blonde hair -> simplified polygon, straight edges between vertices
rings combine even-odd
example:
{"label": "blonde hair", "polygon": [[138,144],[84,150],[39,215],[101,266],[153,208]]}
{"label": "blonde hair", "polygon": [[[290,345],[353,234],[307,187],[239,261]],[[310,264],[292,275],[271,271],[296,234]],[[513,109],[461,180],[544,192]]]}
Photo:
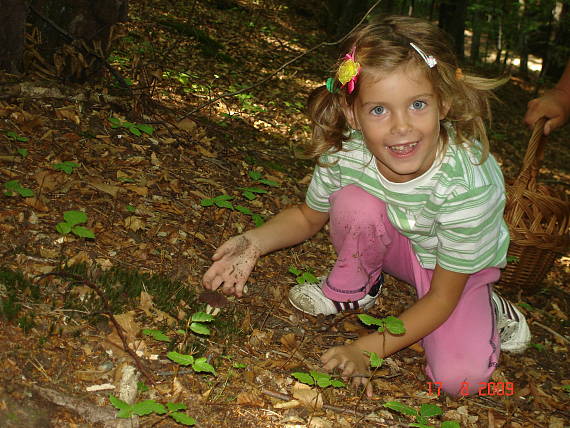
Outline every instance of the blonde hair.
{"label": "blonde hair", "polygon": [[[317,157],[329,151],[341,151],[343,142],[349,139],[347,131],[349,126],[342,107],[352,107],[359,93],[359,82],[366,78],[376,79],[404,65],[413,64],[421,68],[432,84],[439,101],[441,110],[445,106],[449,108],[446,120],[452,123],[456,133],[455,143],[459,145],[465,144],[470,148],[476,139],[482,143],[480,161],[484,162],[489,152],[489,144],[484,121],[492,119],[489,100],[493,95],[491,91],[506,82],[508,78],[489,79],[468,74],[458,68],[458,62],[446,34],[430,22],[416,18],[393,16],[374,23],[367,24],[360,27],[347,39],[345,53],[355,49],[355,60],[361,67],[357,82],[353,92],[349,94],[346,87],[341,88],[337,78],[335,86],[336,90],[332,93],[324,86],[317,88],[309,97],[308,110],[312,123],[312,143],[307,153],[311,157]],[[411,47],[410,42],[414,43],[424,52],[437,60],[437,65],[431,69],[418,53]],[[445,126],[441,128],[441,144],[446,145],[449,140]],[[343,59],[337,62],[337,70]]]}

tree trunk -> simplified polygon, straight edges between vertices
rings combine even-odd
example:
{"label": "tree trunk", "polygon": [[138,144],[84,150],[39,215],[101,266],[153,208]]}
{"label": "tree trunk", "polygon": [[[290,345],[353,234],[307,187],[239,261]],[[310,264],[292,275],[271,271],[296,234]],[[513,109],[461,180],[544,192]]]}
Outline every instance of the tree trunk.
{"label": "tree trunk", "polygon": [[480,9],[476,9],[473,14],[472,19],[472,24],[473,30],[471,43],[470,56],[471,63],[475,64],[479,63],[480,59],[480,46],[482,30],[481,13]]}
{"label": "tree trunk", "polygon": [[464,57],[464,38],[465,22],[467,7],[467,0],[442,0],[440,5],[439,14],[439,26],[444,30],[452,37],[456,54],[461,61]]}
{"label": "tree trunk", "polygon": [[24,46],[25,24],[27,9],[27,3],[21,0],[0,0],[0,19],[2,23],[0,26],[0,68],[12,73],[17,73],[23,71],[22,65]]}
{"label": "tree trunk", "polygon": [[[42,74],[67,80],[82,82],[98,74],[102,69],[112,41],[112,28],[114,24],[127,18],[128,0],[31,0],[28,5],[23,0],[0,0],[0,17],[4,21],[0,31],[0,67],[11,71],[18,69],[25,71],[41,71]],[[26,23],[29,25],[32,42],[24,49],[24,30]]]}

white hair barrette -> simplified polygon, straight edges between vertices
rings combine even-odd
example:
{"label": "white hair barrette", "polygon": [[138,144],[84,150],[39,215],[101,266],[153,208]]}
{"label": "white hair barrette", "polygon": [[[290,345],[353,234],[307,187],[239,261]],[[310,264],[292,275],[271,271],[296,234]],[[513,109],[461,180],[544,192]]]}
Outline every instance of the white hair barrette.
{"label": "white hair barrette", "polygon": [[437,60],[431,55],[427,55],[416,45],[412,42],[410,42],[411,47],[414,48],[430,68],[432,68],[437,64]]}

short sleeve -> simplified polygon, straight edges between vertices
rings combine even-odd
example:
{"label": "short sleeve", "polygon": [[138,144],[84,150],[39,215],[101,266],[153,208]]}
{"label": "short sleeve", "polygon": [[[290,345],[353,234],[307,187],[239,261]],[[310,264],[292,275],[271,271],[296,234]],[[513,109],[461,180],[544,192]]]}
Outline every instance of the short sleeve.
{"label": "short sleeve", "polygon": [[[309,207],[317,211],[324,212],[328,212],[330,208],[329,196],[341,188],[340,171],[340,166],[336,163],[329,166],[316,166],[308,189],[306,195],[305,201]],[[326,162],[331,160],[321,158],[321,162]]]}
{"label": "short sleeve", "polygon": [[505,203],[505,192],[503,186],[491,185],[475,188],[451,197],[442,205],[443,209],[440,213],[436,230],[438,240],[437,257],[437,263],[447,270],[465,273],[475,273],[489,266],[499,266],[504,265],[509,241],[507,228],[503,218]]}

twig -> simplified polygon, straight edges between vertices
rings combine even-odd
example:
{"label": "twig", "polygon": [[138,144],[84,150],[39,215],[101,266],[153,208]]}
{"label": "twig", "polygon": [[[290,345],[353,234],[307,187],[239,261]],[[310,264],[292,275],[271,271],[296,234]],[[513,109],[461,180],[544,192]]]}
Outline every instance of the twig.
{"label": "twig", "polygon": [[250,90],[255,87],[262,85],[273,78],[278,73],[291,64],[310,53],[324,46],[333,46],[341,43],[347,39],[355,30],[369,15],[378,5],[383,0],[377,0],[368,10],[361,19],[350,31],[337,41],[333,42],[322,42],[308,49],[308,50],[288,61],[276,69],[266,77],[259,81],[241,89],[230,93],[224,93],[200,105],[188,113],[178,119],[180,121],[190,116],[208,106],[222,99],[229,98],[239,94]]}
{"label": "twig", "polygon": [[561,340],[566,343],[570,344],[570,340],[561,334],[546,326],[537,321],[533,321],[532,323],[533,325],[537,325]]}
{"label": "twig", "polygon": [[139,370],[152,385],[156,385],[153,377],[149,370],[144,365],[134,350],[129,345],[122,328],[112,313],[110,304],[107,298],[100,288],[96,284],[77,275],[71,273],[59,271],[55,271],[53,272],[40,275],[39,277],[54,276],[58,276],[75,281],[88,287],[95,291],[101,300],[105,309],[106,310],[100,313],[107,315],[113,324],[120,338],[123,345],[123,349],[131,356]]}

